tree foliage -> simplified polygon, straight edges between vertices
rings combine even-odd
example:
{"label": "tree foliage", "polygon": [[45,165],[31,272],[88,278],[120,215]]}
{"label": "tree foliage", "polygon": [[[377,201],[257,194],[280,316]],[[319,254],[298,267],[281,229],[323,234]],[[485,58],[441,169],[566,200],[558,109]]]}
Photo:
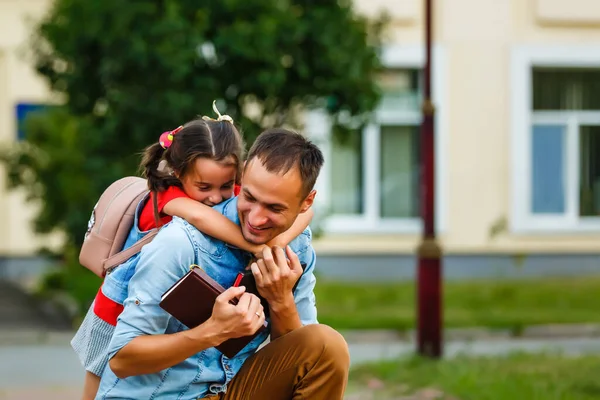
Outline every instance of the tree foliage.
{"label": "tree foliage", "polygon": [[157,139],[160,134],[200,115],[211,115],[211,102],[217,98],[221,112],[232,116],[249,142],[265,127],[284,125],[300,128],[301,111],[313,107],[325,108],[337,122],[342,116],[365,116],[377,103],[379,95],[374,78],[379,68],[378,49],[382,20],[368,22],[354,13],[349,1],[267,0],[152,0],[120,1],[55,0],[52,8],[37,26],[30,44],[30,54],[36,69],[49,85],[60,105],[28,119],[25,130],[27,140],[18,144],[3,156],[13,187],[24,186],[30,198],[42,204],[35,226],[38,232],[65,231],[69,245],[80,246],[90,212],[98,197],[108,184],[121,176],[135,174],[140,150]]}

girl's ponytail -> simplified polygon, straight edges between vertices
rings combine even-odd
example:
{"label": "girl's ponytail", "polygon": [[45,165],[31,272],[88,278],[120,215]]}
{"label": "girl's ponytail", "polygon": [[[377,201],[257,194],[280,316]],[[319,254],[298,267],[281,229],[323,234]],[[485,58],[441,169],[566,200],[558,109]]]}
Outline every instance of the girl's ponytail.
{"label": "girl's ponytail", "polygon": [[158,142],[146,148],[143,154],[140,166],[142,174],[147,180],[149,190],[154,193],[153,200],[154,215],[157,227],[161,226],[158,210],[157,193],[166,190],[168,187],[181,184],[177,177],[173,176],[172,170],[161,165],[161,163],[167,166],[168,154],[164,154],[173,142],[173,136],[183,128],[180,125],[176,130],[164,132],[160,137]]}
{"label": "girl's ponytail", "polygon": [[156,193],[165,190],[170,186],[179,184],[179,180],[166,170],[169,168],[161,167],[161,160],[166,166],[168,159],[168,154],[165,154],[166,150],[172,145],[175,134],[182,130],[182,125],[175,129],[175,130],[164,132],[160,137],[158,142],[146,148],[143,155],[140,167],[143,176],[147,179],[149,190]]}
{"label": "girl's ponytail", "polygon": [[164,172],[159,171],[159,164],[164,154],[165,150],[159,143],[151,145],[145,149],[140,166],[142,174],[147,180],[149,189],[154,192],[162,191],[166,189],[165,174]]}

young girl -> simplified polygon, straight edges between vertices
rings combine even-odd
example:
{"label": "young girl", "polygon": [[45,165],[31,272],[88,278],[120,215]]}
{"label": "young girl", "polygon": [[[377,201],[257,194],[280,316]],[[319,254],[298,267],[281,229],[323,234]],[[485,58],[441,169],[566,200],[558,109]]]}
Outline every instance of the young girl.
{"label": "young girl", "polygon": [[[207,117],[189,123],[170,132],[163,133],[158,142],[145,150],[141,166],[151,191],[148,202],[142,204],[124,248],[131,246],[150,230],[168,223],[174,215],[183,218],[204,233],[259,256],[264,245],[255,245],[246,241],[242,235],[239,227],[211,207],[233,196],[239,179],[242,166],[243,142],[230,117],[221,114],[213,107],[219,117],[216,121]],[[127,296],[127,284],[134,272],[139,257],[138,253],[107,276],[85,318],[71,343],[86,370],[83,399],[94,399],[98,389],[100,377],[108,362],[107,350],[119,315],[123,310],[123,303]],[[268,244],[284,247],[307,227],[312,217],[312,212],[301,215],[290,229]]]}

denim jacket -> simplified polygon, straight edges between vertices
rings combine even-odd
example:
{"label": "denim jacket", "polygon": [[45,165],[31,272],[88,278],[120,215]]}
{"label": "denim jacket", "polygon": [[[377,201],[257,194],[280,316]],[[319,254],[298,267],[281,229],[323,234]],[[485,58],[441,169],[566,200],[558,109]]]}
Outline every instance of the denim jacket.
{"label": "denim jacket", "polygon": [[[137,336],[174,333],[188,329],[159,306],[162,294],[188,272],[190,264],[198,264],[214,279],[226,288],[231,286],[238,272],[244,269],[249,259],[246,253],[202,233],[181,218],[174,218],[172,222],[166,225],[151,243],[144,247],[133,267],[134,271],[128,286],[123,312],[119,318],[109,350],[110,358]],[[239,370],[247,358],[251,356],[268,336],[269,328],[246,346],[239,354],[229,359],[213,347],[198,353],[179,364],[156,373],[118,379],[107,365],[103,375],[96,399],[197,399],[225,391],[227,385]],[[308,228],[290,244],[302,262],[307,265],[294,294],[300,319],[304,325],[317,323],[314,289],[316,280],[314,275],[315,254],[311,244],[311,234]],[[233,198],[215,207],[219,211],[238,225],[237,199]]]}

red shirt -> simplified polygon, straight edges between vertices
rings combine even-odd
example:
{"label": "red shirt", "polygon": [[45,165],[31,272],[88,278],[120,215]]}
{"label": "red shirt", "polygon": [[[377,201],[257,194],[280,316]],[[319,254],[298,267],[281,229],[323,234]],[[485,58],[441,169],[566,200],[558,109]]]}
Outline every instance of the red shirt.
{"label": "red shirt", "polygon": [[[162,192],[158,192],[157,197],[158,214],[159,214],[161,225],[163,225],[171,221],[172,216],[163,214],[164,206],[173,199],[184,197],[188,197],[182,189],[176,186],[170,186],[168,189]],[[144,206],[140,214],[138,225],[140,230],[145,231],[156,228],[156,223],[154,215],[154,193],[150,193],[150,197]]]}

